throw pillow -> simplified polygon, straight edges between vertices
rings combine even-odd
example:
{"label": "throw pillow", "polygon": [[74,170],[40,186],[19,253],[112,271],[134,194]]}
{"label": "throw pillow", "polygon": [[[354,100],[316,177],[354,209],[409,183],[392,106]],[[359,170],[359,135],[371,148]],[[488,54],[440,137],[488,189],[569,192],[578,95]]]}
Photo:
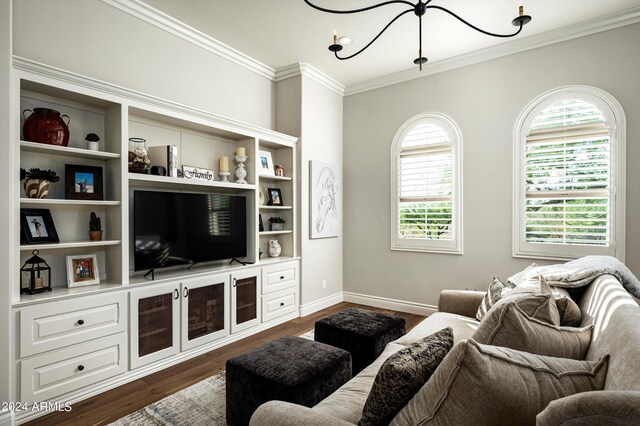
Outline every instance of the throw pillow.
{"label": "throw pillow", "polygon": [[552,293],[556,299],[556,302],[560,316],[560,325],[565,326],[580,326],[582,314],[579,306],[573,300],[567,290],[563,288],[552,287]]}
{"label": "throw pillow", "polygon": [[503,295],[515,287],[510,284],[503,284],[497,276],[493,278],[493,279],[486,294],[481,303],[476,314],[476,320],[481,321],[489,310],[497,301],[501,299]]}
{"label": "throw pillow", "polygon": [[472,340],[461,341],[454,347],[430,379],[392,421],[391,426],[416,425],[449,425],[453,423],[463,425],[495,425],[500,424],[535,425],[537,415],[553,400],[577,393],[604,389],[608,364],[608,355],[596,361],[582,361],[542,356],[500,347],[482,345]]}
{"label": "throw pillow", "polygon": [[442,360],[453,346],[453,333],[452,328],[448,327],[423,339],[395,353],[384,362],[377,374],[363,409],[362,417],[358,424],[362,426],[387,425],[429,379]]}
{"label": "throw pillow", "polygon": [[499,309],[504,305],[508,303],[514,303],[525,313],[529,316],[545,322],[549,324],[558,326],[561,325],[561,317],[555,299],[552,294],[546,294],[516,293],[518,289],[515,289],[504,297],[492,307],[485,319],[492,314],[492,312]]}
{"label": "throw pillow", "polygon": [[[472,338],[478,342],[484,344],[499,346],[525,351],[535,354],[557,357],[576,359],[584,359],[590,344],[592,329],[592,325],[582,328],[564,327],[552,325],[529,316],[514,302],[509,302],[494,309],[479,325]],[[553,297],[546,295],[547,299]]]}

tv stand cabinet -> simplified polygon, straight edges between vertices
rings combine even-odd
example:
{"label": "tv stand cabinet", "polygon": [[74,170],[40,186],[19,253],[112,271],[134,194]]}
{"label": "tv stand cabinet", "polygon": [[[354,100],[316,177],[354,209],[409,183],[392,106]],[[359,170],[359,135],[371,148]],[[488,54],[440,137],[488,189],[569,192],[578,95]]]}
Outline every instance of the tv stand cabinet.
{"label": "tv stand cabinet", "polygon": [[[296,138],[162,100],[24,60],[14,70],[13,138],[8,151],[16,178],[11,184],[14,194],[7,217],[15,231],[9,243],[15,260],[12,284],[13,331],[17,344],[12,349],[13,401],[74,403],[298,317],[300,286],[297,240],[297,213]],[[247,197],[247,256],[231,263],[227,261],[180,270],[155,270],[153,281],[133,271],[133,189],[160,190],[232,194]],[[128,138],[143,137],[149,146],[177,145],[178,164],[213,169],[215,179],[209,182],[128,172]],[[22,140],[23,110],[36,107],[52,108],[70,117],[70,141],[67,147],[51,146]],[[101,167],[104,183],[102,200],[65,198],[65,164]],[[32,245],[19,242],[21,208],[49,209],[61,242]],[[20,294],[20,268],[36,247],[51,267],[52,291],[32,295]],[[48,199],[26,199],[17,172],[19,167],[54,169],[64,180],[52,185]],[[96,255],[101,284],[68,288],[66,258],[71,255]],[[266,152],[286,170],[284,176],[262,175],[258,155]],[[234,183],[234,155],[239,148],[246,150],[246,184]],[[101,217],[105,237],[100,241],[88,240],[88,223],[90,211]],[[260,218],[266,225],[272,215],[286,219],[283,231],[259,230]],[[218,181],[218,158],[230,157],[231,181]],[[268,188],[279,188],[283,206],[268,206],[264,196]],[[100,151],[86,150],[84,138],[89,132],[100,135]],[[269,240],[277,238],[283,250],[279,258],[267,257]],[[16,412],[17,423],[26,422],[46,412]]]}

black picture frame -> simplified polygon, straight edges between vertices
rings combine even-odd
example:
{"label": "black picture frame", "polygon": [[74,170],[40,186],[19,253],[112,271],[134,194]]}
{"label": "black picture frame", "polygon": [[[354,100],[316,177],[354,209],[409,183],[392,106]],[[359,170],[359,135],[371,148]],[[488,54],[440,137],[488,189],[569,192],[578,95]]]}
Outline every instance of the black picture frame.
{"label": "black picture frame", "polygon": [[103,168],[98,166],[79,165],[71,164],[65,164],[65,199],[80,200],[104,200],[103,189]]}
{"label": "black picture frame", "polygon": [[22,242],[26,244],[53,243],[59,242],[59,238],[49,209],[20,209],[20,218],[22,237],[24,237]]}
{"label": "black picture frame", "polygon": [[283,200],[281,190],[278,188],[268,188],[267,191],[269,196],[268,205],[273,206],[283,206]]}
{"label": "black picture frame", "polygon": [[264,226],[261,214],[259,214],[259,232],[263,232],[265,230],[264,227]]}

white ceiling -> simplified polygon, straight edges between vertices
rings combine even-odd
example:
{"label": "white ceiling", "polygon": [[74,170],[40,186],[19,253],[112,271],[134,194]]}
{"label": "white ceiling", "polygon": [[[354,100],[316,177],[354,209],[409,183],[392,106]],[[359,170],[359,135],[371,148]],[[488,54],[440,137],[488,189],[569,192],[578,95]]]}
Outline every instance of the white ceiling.
{"label": "white ceiling", "polygon": [[[393,4],[364,13],[345,15],[328,14],[313,9],[300,0],[143,0],[148,4],[257,60],[277,69],[297,62],[309,63],[346,86],[415,67],[411,63],[418,55],[418,20],[412,12],[397,20],[370,48],[354,59],[339,62],[328,49],[334,29],[341,35],[348,35],[354,38],[354,43],[344,49],[341,55],[353,53],[370,41],[394,16],[410,7],[400,4]],[[525,13],[532,16],[532,22],[525,26],[521,34],[511,39],[489,37],[472,30],[449,15],[437,10],[429,10],[423,18],[423,54],[432,63],[477,50],[585,21],[601,18],[607,15],[640,7],[640,0],[524,0]],[[446,7],[471,23],[491,32],[507,33],[515,31],[510,21],[516,17],[519,0],[433,0],[431,4]],[[380,0],[312,0],[314,4],[333,9],[352,9],[377,4]]]}

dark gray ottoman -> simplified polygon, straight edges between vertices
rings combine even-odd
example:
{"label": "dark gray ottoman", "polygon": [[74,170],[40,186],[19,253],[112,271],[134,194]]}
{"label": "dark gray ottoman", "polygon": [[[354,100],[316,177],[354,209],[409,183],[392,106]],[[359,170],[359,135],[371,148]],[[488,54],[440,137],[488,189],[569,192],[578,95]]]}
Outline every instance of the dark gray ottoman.
{"label": "dark gray ottoman", "polygon": [[394,315],[385,314],[354,308],[348,308],[342,311],[315,322],[315,340],[324,343],[347,350],[352,355],[352,371],[354,376],[374,361],[382,352],[387,344],[405,334],[405,319]]}
{"label": "dark gray ottoman", "polygon": [[348,352],[338,348],[295,336],[285,336],[243,354],[228,360],[226,364],[226,418],[229,426],[248,425],[253,412],[262,404],[271,400],[285,401],[312,407],[332,393],[351,378],[351,356]]}

